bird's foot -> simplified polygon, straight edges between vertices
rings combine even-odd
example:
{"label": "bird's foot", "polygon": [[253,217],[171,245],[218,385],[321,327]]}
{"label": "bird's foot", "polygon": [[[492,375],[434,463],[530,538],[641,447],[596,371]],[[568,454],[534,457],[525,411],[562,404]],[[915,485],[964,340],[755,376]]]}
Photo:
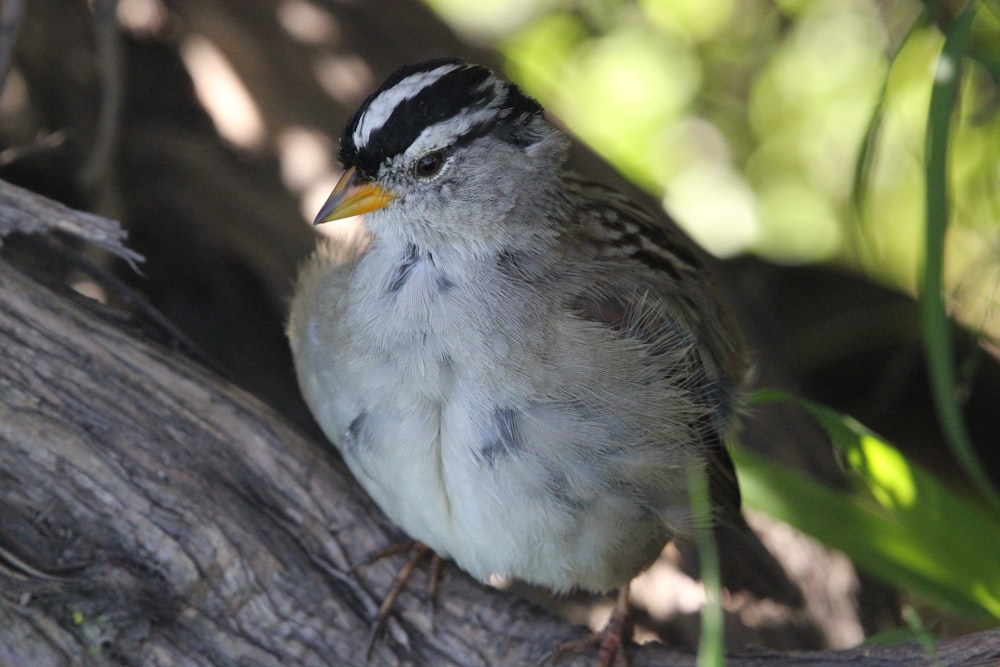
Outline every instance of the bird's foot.
{"label": "bird's foot", "polygon": [[352,568],[356,569],[369,565],[385,558],[404,553],[408,554],[407,559],[399,570],[393,583],[383,599],[373,621],[366,648],[366,655],[370,658],[374,644],[383,634],[396,599],[409,582],[418,564],[429,554],[431,555],[431,564],[428,582],[427,595],[430,606],[431,627],[433,628],[436,593],[443,559],[422,543],[415,541],[404,541],[392,544],[371,554],[363,561]]}
{"label": "bird's foot", "polygon": [[597,667],[630,667],[631,663],[628,647],[633,635],[633,629],[629,609],[629,590],[627,584],[619,592],[609,620],[602,630],[582,639],[566,642],[557,647],[544,664],[553,665],[566,654],[592,650],[596,647],[598,652]]}

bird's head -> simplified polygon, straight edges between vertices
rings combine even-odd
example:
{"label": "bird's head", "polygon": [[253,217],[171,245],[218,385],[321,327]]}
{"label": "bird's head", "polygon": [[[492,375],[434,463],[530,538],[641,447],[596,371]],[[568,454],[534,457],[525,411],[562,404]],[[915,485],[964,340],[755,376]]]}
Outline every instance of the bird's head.
{"label": "bird's head", "polygon": [[536,211],[559,190],[559,172],[568,145],[564,136],[544,119],[542,107],[518,88],[487,69],[455,59],[438,59],[400,68],[366,99],[342,132],[339,157],[346,171],[316,218],[317,224],[353,215],[366,214],[365,224],[376,237],[393,237],[425,247],[459,244],[488,249],[511,242],[511,238],[544,234],[544,223]]}

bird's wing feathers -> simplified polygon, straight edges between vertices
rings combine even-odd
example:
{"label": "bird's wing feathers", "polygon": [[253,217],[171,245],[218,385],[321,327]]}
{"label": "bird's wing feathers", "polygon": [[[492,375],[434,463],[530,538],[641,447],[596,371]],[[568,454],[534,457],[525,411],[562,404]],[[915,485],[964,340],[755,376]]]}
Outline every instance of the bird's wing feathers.
{"label": "bird's wing feathers", "polygon": [[[733,424],[746,367],[738,333],[723,310],[696,308],[691,299],[711,303],[712,299],[696,299],[700,292],[713,289],[700,255],[670,221],[661,221],[611,189],[594,194],[594,184],[579,184],[579,188],[591,195],[574,214],[584,236],[594,242],[582,252],[589,253],[587,271],[567,277],[565,308],[591,336],[605,338],[604,344],[590,345],[588,349],[613,349],[609,344],[634,348],[632,354],[609,354],[615,358],[632,360],[633,367],[619,367],[600,360],[592,365],[581,360],[581,368],[612,369],[609,377],[580,378],[581,384],[594,387],[592,396],[576,399],[605,405],[589,407],[591,416],[605,421],[610,434],[622,424],[640,423],[653,426],[645,433],[621,433],[630,442],[616,458],[614,443],[608,443],[608,465],[626,465],[632,459],[649,468],[648,475],[635,475],[640,480],[645,479],[655,497],[663,468],[678,467],[677,451],[695,451],[705,465],[712,502],[718,517],[740,515],[740,490],[724,441]],[[621,419],[628,413],[643,415],[641,419]],[[630,397],[627,403],[618,399],[619,394]],[[687,441],[689,448],[676,446]]]}
{"label": "bird's wing feathers", "polygon": [[[634,369],[621,369],[626,373],[637,374],[644,385],[631,394],[630,403],[616,406],[614,415],[605,413],[608,420],[615,422],[622,416],[616,412],[638,409],[650,413],[642,422],[655,425],[652,433],[626,435],[640,440],[626,451],[637,453],[650,466],[649,475],[657,476],[656,463],[674,466],[680,463],[673,453],[680,451],[697,452],[704,461],[712,502],[719,517],[740,512],[740,494],[732,463],[724,444],[724,438],[733,421],[734,379],[721,377],[712,359],[705,359],[704,352],[681,315],[673,311],[667,298],[655,295],[650,284],[648,289],[630,294],[610,294],[599,289],[576,295],[573,304],[577,317],[636,349],[639,366]],[[603,389],[604,396],[599,398],[615,406],[616,400],[609,394],[618,388],[619,378],[595,378],[595,386]],[[665,453],[663,457],[649,456],[649,446]],[[616,265],[613,271],[619,276],[624,267]],[[688,441],[689,448],[679,448],[680,441]]]}

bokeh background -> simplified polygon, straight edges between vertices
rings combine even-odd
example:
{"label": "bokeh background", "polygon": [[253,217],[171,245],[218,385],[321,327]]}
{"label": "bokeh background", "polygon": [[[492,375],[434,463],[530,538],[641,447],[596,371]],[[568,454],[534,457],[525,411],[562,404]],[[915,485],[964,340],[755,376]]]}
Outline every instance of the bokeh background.
{"label": "bokeh background", "polygon": [[[748,252],[782,263],[830,262],[863,273],[876,282],[913,295],[923,254],[925,141],[931,84],[949,66],[938,62],[944,36],[934,18],[946,23],[965,3],[883,2],[875,0],[752,1],[720,0],[662,0],[562,2],[430,0],[430,4],[465,37],[503,50],[511,73],[574,131],[629,177],[659,197],[689,233],[715,254],[725,257]],[[966,62],[961,111],[956,118],[950,183],[954,202],[947,250],[948,294],[962,324],[991,340],[996,340],[997,222],[1000,209],[1000,127],[997,113],[996,58],[999,54],[997,5],[985,2],[975,26],[973,60]]]}
{"label": "bokeh background", "polygon": [[[261,398],[321,441],[296,389],[282,324],[296,268],[317,241],[309,223],[341,173],[335,158],[339,128],[372,88],[401,63],[456,53],[503,70],[617,171],[580,149],[574,155],[580,169],[628,188],[667,209],[688,234],[719,259],[721,280],[741,318],[758,360],[758,387],[779,387],[851,415],[894,444],[891,485],[910,487],[910,525],[921,539],[897,542],[868,558],[889,558],[893,551],[919,562],[933,543],[943,551],[976,553],[981,564],[1000,561],[1000,515],[962,469],[940,424],[925,355],[930,336],[918,302],[926,258],[939,251],[944,256],[945,352],[954,377],[945,390],[964,421],[983,478],[1000,479],[1000,389],[998,296],[1000,257],[1000,2],[839,0],[399,0],[343,2],[312,0],[4,0],[0,8],[0,52],[13,54],[0,99],[0,177],[71,205],[122,220],[133,248],[146,256],[141,275],[104,257],[91,258],[154,307],[169,324],[140,322],[144,333],[202,361]],[[1000,616],[1000,581],[937,552],[951,592],[968,592],[969,607],[942,609],[897,580],[890,589],[845,575],[840,602],[852,620],[771,640],[786,646],[844,646],[891,627],[926,625],[937,636],[994,625]],[[845,455],[804,411],[794,413],[785,407],[754,408],[744,439],[745,448],[802,473],[813,485],[852,491],[846,511],[881,513],[898,524],[882,479],[853,485]],[[958,102],[943,116],[951,137],[944,185],[950,195],[945,242],[927,241],[927,183],[941,185],[929,168],[928,133],[943,126],[929,114],[934,85],[958,82]],[[79,267],[61,267],[68,284],[81,294],[125,311],[133,302]],[[820,497],[791,499],[844,533],[865,534]],[[959,58],[940,58],[945,42],[967,20],[968,34]],[[932,518],[949,524],[948,511],[985,517],[935,534]],[[797,542],[796,550],[821,586],[820,553]],[[910,464],[922,464],[942,486],[922,487]],[[927,504],[939,491],[960,504]],[[6,242],[4,253],[41,251]],[[674,638],[698,636],[695,623]]]}

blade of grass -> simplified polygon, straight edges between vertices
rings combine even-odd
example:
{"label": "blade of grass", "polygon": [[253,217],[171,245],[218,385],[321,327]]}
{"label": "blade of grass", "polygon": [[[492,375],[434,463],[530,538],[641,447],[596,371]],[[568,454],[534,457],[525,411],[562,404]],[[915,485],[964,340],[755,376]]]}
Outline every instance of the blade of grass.
{"label": "blade of grass", "polygon": [[929,109],[926,146],[926,231],[924,264],[920,282],[921,321],[925,337],[925,350],[936,411],[948,445],[959,464],[980,493],[1000,510],[1000,496],[980,462],[968,434],[957,396],[953,352],[953,337],[944,299],[943,278],[945,237],[948,221],[948,149],[952,116],[956,107],[962,60],[967,50],[969,34],[977,3],[972,1],[947,29],[944,45],[938,61]]}
{"label": "blade of grass", "polygon": [[794,402],[810,412],[831,437],[847,464],[858,474],[847,478],[854,483],[854,492],[835,491],[790,471],[757,470],[756,465],[775,467],[775,463],[750,462],[746,469],[745,452],[733,451],[741,484],[748,478],[744,493],[746,502],[783,519],[848,554],[862,568],[945,609],[974,620],[983,620],[984,612],[1000,619],[1000,523],[998,515],[982,505],[982,499],[966,500],[953,493],[926,470],[908,462],[902,454],[857,421],[821,405],[783,392],[769,391],[754,394],[753,402]]}
{"label": "blade of grass", "polygon": [[719,557],[711,527],[711,503],[706,475],[703,470],[692,467],[688,472],[689,493],[692,509],[695,519],[695,538],[698,548],[701,572],[701,578],[705,591],[706,599],[701,611],[702,628],[700,634],[697,667],[721,667],[725,664],[724,619],[721,603],[721,586]]}
{"label": "blade of grass", "polygon": [[[741,449],[732,451],[745,503],[790,524],[848,555],[858,566],[878,578],[933,604],[944,611],[975,622],[995,622],[1000,616],[995,590],[988,590],[978,583],[966,581],[969,568],[958,553],[971,548],[964,544],[968,535],[950,543],[950,551],[943,554],[929,554],[923,551],[928,539],[921,539],[874,504],[854,495],[831,489],[802,474]],[[960,562],[940,562],[956,555]],[[954,540],[955,535],[949,533],[948,538]]]}
{"label": "blade of grass", "polygon": [[864,208],[867,191],[866,187],[875,163],[887,99],[890,78],[893,64],[914,32],[928,23],[929,18],[925,9],[916,16],[889,57],[889,66],[883,79],[882,86],[867,124],[858,155],[855,160],[852,178],[851,201],[854,218],[860,230],[860,240],[853,234],[847,237],[856,256],[872,259],[877,252],[870,227],[865,224]]}

